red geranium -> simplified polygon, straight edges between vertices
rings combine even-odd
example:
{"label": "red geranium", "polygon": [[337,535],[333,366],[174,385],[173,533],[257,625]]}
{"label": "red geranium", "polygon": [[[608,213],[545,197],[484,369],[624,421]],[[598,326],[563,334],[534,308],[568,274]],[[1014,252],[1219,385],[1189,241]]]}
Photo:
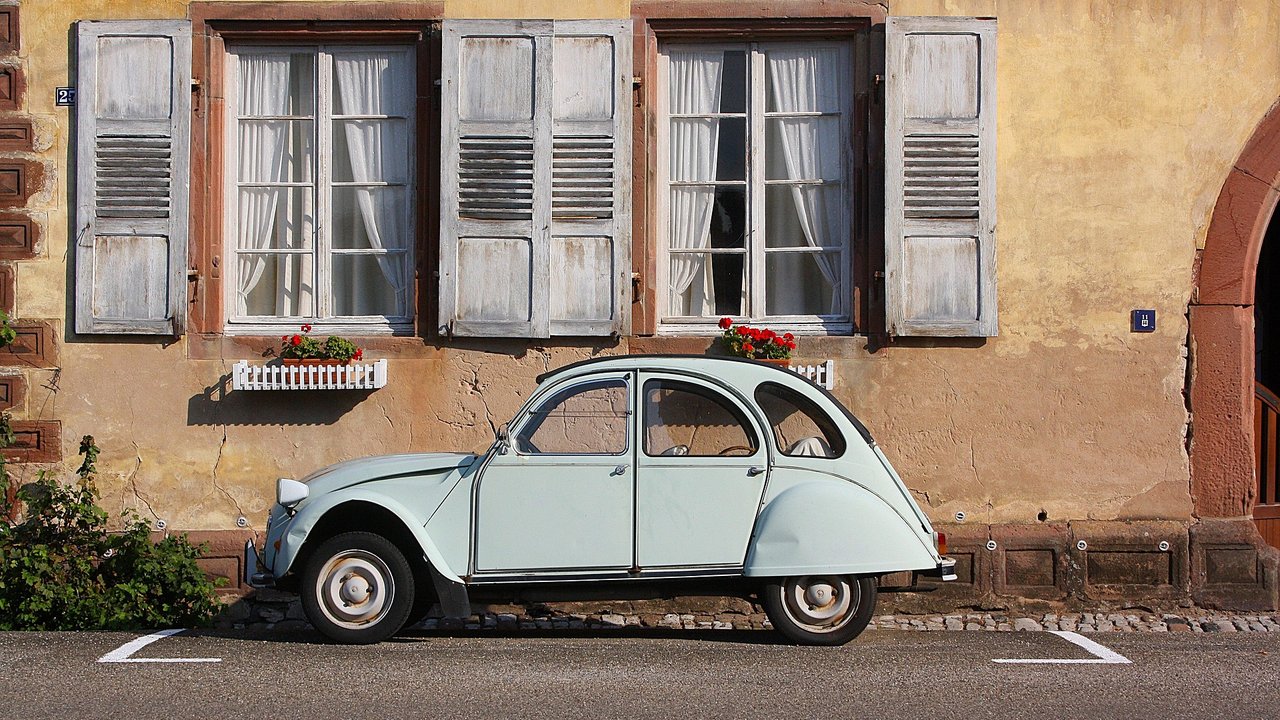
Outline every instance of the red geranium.
{"label": "red geranium", "polygon": [[363,349],[357,349],[353,356],[353,360],[361,360],[363,356]]}
{"label": "red geranium", "polygon": [[749,342],[742,345],[742,350],[747,353],[753,353],[755,349],[753,345]]}
{"label": "red geranium", "polygon": [[313,327],[309,324],[304,324],[302,325],[301,326],[301,330],[305,333],[310,333]]}
{"label": "red geranium", "polygon": [[770,359],[789,360],[797,345],[791,332],[780,335],[774,331],[766,328],[755,328],[745,325],[733,326],[731,317],[723,317],[718,323],[723,332],[723,342],[731,355],[754,359]]}
{"label": "red geranium", "polygon": [[719,322],[719,327],[723,330],[729,329],[732,325],[732,319],[729,317],[722,317]]}
{"label": "red geranium", "polygon": [[297,346],[302,343],[302,339],[300,335],[294,334],[290,340],[290,344]]}

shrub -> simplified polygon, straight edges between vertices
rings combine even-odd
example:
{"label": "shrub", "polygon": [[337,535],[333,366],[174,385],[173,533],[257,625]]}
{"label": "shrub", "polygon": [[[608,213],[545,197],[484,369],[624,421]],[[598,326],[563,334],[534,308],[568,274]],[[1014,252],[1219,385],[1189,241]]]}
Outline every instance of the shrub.
{"label": "shrub", "polygon": [[[79,449],[84,458],[73,483],[63,484],[41,472],[37,480],[17,490],[16,499],[26,506],[21,518],[11,496],[4,499],[6,521],[0,524],[0,629],[42,630],[127,629],[160,626],[189,626],[207,623],[219,608],[214,585],[195,562],[202,551],[181,535],[152,542],[148,524],[131,514],[123,517],[124,532],[108,532],[108,513],[98,505],[94,479],[98,449],[91,436],[85,436]],[[0,443],[4,442],[8,428],[8,416],[0,417]],[[9,480],[0,457],[0,479],[8,486]]]}

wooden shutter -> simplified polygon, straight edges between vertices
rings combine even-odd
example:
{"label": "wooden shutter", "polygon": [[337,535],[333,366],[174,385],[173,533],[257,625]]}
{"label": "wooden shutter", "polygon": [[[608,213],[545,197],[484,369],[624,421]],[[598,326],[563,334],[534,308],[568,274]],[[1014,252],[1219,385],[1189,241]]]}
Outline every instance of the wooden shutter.
{"label": "wooden shutter", "polygon": [[191,81],[191,27],[188,21],[88,21],[78,23],[77,121],[76,332],[175,335],[183,331],[186,290]]}
{"label": "wooden shutter", "polygon": [[544,337],[555,335],[598,335],[627,332],[630,242],[630,106],[627,100],[630,80],[629,21],[460,21],[444,23],[443,64],[441,268],[440,315],[444,332],[458,335]]}
{"label": "wooden shutter", "polygon": [[886,314],[890,334],[908,336],[994,336],[998,333],[995,264],[995,98],[996,24],[994,19],[911,17],[891,17],[887,22],[886,145]]}

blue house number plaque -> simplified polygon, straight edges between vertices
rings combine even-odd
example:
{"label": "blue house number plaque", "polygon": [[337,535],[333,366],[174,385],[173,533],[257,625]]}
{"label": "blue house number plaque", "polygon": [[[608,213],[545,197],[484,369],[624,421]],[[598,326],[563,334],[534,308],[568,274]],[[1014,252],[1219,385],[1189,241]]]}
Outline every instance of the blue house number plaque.
{"label": "blue house number plaque", "polygon": [[55,92],[55,106],[71,106],[75,105],[76,91],[75,87],[56,87]]}
{"label": "blue house number plaque", "polygon": [[1131,314],[1131,332],[1154,332],[1156,328],[1156,312],[1152,309],[1134,309]]}

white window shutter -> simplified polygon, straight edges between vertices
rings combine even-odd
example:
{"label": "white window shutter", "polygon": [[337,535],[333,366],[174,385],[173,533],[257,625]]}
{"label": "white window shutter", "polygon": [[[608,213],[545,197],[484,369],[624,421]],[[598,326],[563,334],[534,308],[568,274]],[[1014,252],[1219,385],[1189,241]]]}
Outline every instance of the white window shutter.
{"label": "white window shutter", "polygon": [[995,336],[997,332],[995,220],[996,98],[996,23],[994,19],[935,17],[890,17],[887,22],[886,145],[886,317],[890,334],[902,336]]}
{"label": "white window shutter", "polygon": [[77,121],[76,331],[80,333],[179,335],[183,330],[185,317],[191,104],[191,27],[188,20],[87,22],[78,22]]}
{"label": "white window shutter", "polygon": [[601,335],[626,331],[630,238],[630,104],[626,101],[630,78],[629,21],[446,21],[443,30],[440,316],[443,332],[454,335],[541,337],[556,335]]}

